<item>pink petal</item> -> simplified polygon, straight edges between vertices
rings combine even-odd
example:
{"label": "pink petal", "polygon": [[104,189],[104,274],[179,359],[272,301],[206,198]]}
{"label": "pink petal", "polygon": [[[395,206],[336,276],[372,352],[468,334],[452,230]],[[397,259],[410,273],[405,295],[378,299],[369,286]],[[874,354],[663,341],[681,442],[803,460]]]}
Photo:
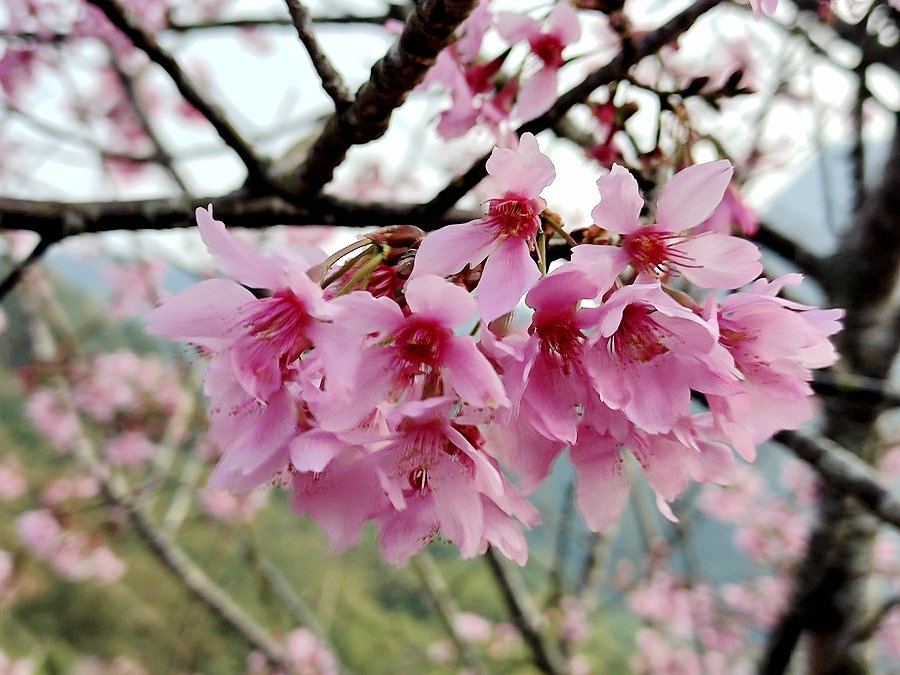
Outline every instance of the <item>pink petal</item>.
{"label": "pink petal", "polygon": [[714,162],[690,166],[676,173],[665,187],[657,205],[657,219],[660,225],[673,232],[681,232],[700,224],[708,218],[722,199],[734,172],[731,164],[727,159]]}
{"label": "pink petal", "polygon": [[487,172],[497,180],[503,190],[516,194],[524,198],[537,198],[543,188],[547,187],[554,180],[556,173],[552,161],[540,151],[536,138],[532,133],[525,133],[520,137],[518,146],[514,149],[495,147],[486,164]]}
{"label": "pink petal", "polygon": [[302,472],[322,472],[334,458],[338,456],[350,446],[333,434],[319,429],[314,429],[297,435],[290,443],[289,452],[291,461],[295,468]]}
{"label": "pink petal", "polygon": [[446,226],[428,235],[421,243],[417,251],[411,278],[426,275],[445,276],[459,272],[467,265],[477,265],[488,255],[488,248],[495,242],[495,236],[484,227],[480,219],[468,223]]}
{"label": "pink petal", "polygon": [[227,343],[226,336],[233,328],[239,316],[239,307],[256,299],[250,291],[232,282],[222,279],[211,279],[202,281],[169,299],[162,305],[148,314],[147,332],[174,340],[183,340],[212,349],[219,349]]}
{"label": "pink petal", "polygon": [[477,305],[482,320],[487,323],[500,316],[513,310],[520,300],[530,289],[540,277],[540,272],[531,257],[528,246],[524,240],[515,238],[506,238],[488,258],[483,270],[482,276],[477,288]]}
{"label": "pink petal", "polygon": [[436,468],[430,476],[429,481],[435,512],[440,523],[442,534],[458,546],[463,560],[473,557],[478,553],[483,527],[483,512],[481,500],[472,480],[464,474],[460,467],[449,459]]}
{"label": "pink petal", "polygon": [[526,40],[541,33],[540,25],[538,21],[528,16],[511,12],[499,12],[496,17],[496,27],[503,39],[512,44]]}
{"label": "pink petal", "polygon": [[384,296],[377,298],[365,291],[355,291],[347,295],[336,298],[330,303],[340,310],[333,323],[344,335],[345,341],[357,340],[361,337],[373,334],[385,335],[394,332],[405,320],[401,309],[391,298]]}
{"label": "pink petal", "polygon": [[473,338],[466,336],[459,336],[450,341],[445,348],[443,375],[448,384],[464,401],[479,407],[495,408],[509,405],[503,386],[497,374],[485,356],[479,351]]}
{"label": "pink petal", "polygon": [[280,286],[277,268],[251,245],[232,236],[226,229],[224,223],[213,218],[211,204],[207,209],[197,208],[195,213],[202,238],[220,270],[226,275],[252,288],[265,288],[274,289]]}
{"label": "pink petal", "polygon": [[464,325],[472,320],[475,314],[475,300],[465,289],[438,276],[430,275],[423,275],[410,280],[406,285],[404,292],[408,307],[418,316],[434,319],[443,326],[453,328]]}
{"label": "pink petal", "polygon": [[578,444],[570,449],[572,463],[577,467],[576,502],[589,529],[596,532],[607,530],[617,522],[626,504],[629,491],[629,482],[624,472],[623,461],[616,441],[607,436],[598,434],[587,426],[582,433]]}
{"label": "pink petal", "polygon": [[431,500],[423,497],[411,499],[406,509],[395,513],[384,519],[379,532],[379,539],[386,562],[396,565],[403,564],[414,555],[421,551],[438,529],[438,523]]}
{"label": "pink petal", "polygon": [[708,233],[687,240],[677,247],[696,261],[700,268],[684,266],[678,268],[688,280],[702,288],[733,289],[749,283],[758,277],[762,272],[762,266],[759,261],[760,252],[756,245],[750,241],[727,235],[715,233]]}
{"label": "pink petal", "polygon": [[522,566],[526,564],[528,556],[527,542],[518,523],[489,500],[482,495],[482,500],[484,524],[484,537],[491,545],[499,550],[504,556]]}
{"label": "pink petal", "polygon": [[555,6],[548,18],[548,33],[557,36],[564,45],[571,44],[578,41],[581,36],[581,28],[579,22],[578,12],[573,5],[568,2],[558,2]]}
{"label": "pink petal", "polygon": [[639,218],[644,202],[640,194],[638,185],[636,180],[628,170],[618,164],[614,164],[611,171],[599,179],[597,183],[601,196],[601,202],[592,210],[592,220],[600,227],[618,234],[627,234],[640,227]]}
{"label": "pink petal", "polygon": [[557,70],[549,67],[544,67],[525,81],[520,88],[516,100],[516,113],[524,123],[535,119],[550,109],[556,99],[558,80]]}

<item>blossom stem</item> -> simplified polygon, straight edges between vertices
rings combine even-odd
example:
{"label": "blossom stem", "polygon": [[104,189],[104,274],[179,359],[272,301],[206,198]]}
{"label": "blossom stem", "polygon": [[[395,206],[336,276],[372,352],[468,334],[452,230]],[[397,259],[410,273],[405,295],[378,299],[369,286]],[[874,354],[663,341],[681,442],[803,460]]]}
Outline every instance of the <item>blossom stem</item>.
{"label": "blossom stem", "polygon": [[369,261],[359,269],[347,283],[339,291],[338,296],[342,296],[359,288],[364,288],[373,272],[383,260],[386,253],[382,250],[373,255]]}

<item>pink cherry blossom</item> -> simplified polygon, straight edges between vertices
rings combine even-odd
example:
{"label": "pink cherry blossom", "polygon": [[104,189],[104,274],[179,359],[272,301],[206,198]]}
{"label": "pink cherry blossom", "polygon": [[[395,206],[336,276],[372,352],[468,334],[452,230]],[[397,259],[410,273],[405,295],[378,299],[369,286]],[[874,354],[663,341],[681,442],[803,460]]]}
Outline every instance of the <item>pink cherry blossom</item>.
{"label": "pink cherry blossom", "polygon": [[678,419],[689,412],[692,390],[713,394],[730,395],[740,393],[740,374],[735,370],[732,358],[718,343],[714,328],[667,295],[658,284],[635,284],[615,291],[595,313],[597,331],[591,339],[593,359],[589,362],[596,391],[608,407],[622,410],[637,427],[649,433],[663,433],[672,429]]}
{"label": "pink cherry blossom", "polygon": [[689,232],[706,221],[721,201],[732,174],[731,164],[725,159],[716,162],[691,166],[678,172],[666,185],[657,204],[657,224],[640,226],[639,218],[643,205],[636,180],[627,170],[615,164],[612,171],[598,181],[602,199],[592,214],[595,223],[602,228],[622,236],[621,246],[576,246],[572,254],[572,261],[582,265],[595,266],[610,258],[618,274],[630,263],[643,277],[662,278],[677,272],[701,288],[737,288],[755,279],[762,272],[759,250],[751,242],[715,232],[707,232],[695,236]]}
{"label": "pink cherry blossom", "polygon": [[577,11],[567,0],[555,4],[547,20],[546,30],[542,29],[540,22],[528,16],[506,12],[499,13],[497,17],[497,27],[502,37],[511,44],[527,40],[532,53],[539,59],[540,67],[520,85],[516,106],[518,117],[525,121],[532,120],[546,112],[552,105],[556,97],[558,72],[565,62],[563,52],[567,46],[578,41],[582,35]]}
{"label": "pink cherry blossom", "polygon": [[796,429],[813,415],[811,392],[808,382],[811,378],[810,368],[825,367],[835,362],[837,356],[828,337],[840,329],[841,310],[818,310],[779,299],[776,295],[785,284],[798,284],[800,275],[789,275],[770,283],[760,279],[746,291],[727,296],[716,309],[714,298],[710,298],[706,311],[711,317],[714,313],[719,326],[720,342],[731,354],[744,379],[742,391],[726,396],[712,394],[708,400],[723,430],[738,451],[750,460],[755,455],[754,446],[770,438],[779,429]]}
{"label": "pink cherry blossom", "polygon": [[424,239],[418,250],[412,277],[430,274],[444,276],[461,271],[467,265],[473,267],[486,260],[478,288],[478,310],[483,321],[488,322],[512,310],[541,274],[530,254],[535,248],[540,216],[547,204],[539,195],[555,178],[555,170],[549,158],[540,151],[535,136],[526,132],[515,149],[495,148],[487,163],[487,171],[496,181],[503,196],[489,200],[487,216],[483,219],[442,228]]}
{"label": "pink cherry blossom", "polygon": [[325,428],[352,426],[386,398],[398,400],[405,396],[442,383],[447,392],[454,392],[463,402],[490,409],[507,405],[508,401],[498,376],[471,336],[454,334],[454,330],[466,326],[475,317],[475,302],[466,290],[437,276],[419,275],[408,282],[405,289],[407,314],[392,300],[386,297],[376,298],[366,292],[356,292],[336,299],[333,304],[342,311],[336,320],[344,330],[333,335],[334,349],[348,355],[344,361],[352,362],[355,373],[348,375],[347,382],[355,384],[350,391],[336,390],[336,396],[309,403]]}

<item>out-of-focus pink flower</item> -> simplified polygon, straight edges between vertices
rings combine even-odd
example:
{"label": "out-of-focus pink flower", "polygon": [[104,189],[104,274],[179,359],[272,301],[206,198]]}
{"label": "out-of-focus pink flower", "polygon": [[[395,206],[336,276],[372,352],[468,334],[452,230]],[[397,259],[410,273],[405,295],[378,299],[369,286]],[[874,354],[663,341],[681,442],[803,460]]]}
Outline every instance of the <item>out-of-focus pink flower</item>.
{"label": "out-of-focus pink flower", "polygon": [[492,633],[493,627],[492,623],[483,617],[479,615],[467,612],[463,612],[455,615],[453,618],[454,627],[461,638],[467,642],[474,645],[486,643],[490,638]]}
{"label": "out-of-focus pink flower", "polygon": [[0,502],[15,500],[25,493],[28,488],[28,483],[22,471],[21,465],[15,458],[10,456],[5,458],[0,465]]}
{"label": "out-of-focus pink flower", "polygon": [[546,30],[542,29],[540,22],[528,16],[509,12],[500,12],[497,17],[497,28],[503,38],[512,44],[527,40],[532,53],[537,57],[540,63],[539,69],[520,85],[516,106],[518,117],[525,121],[533,120],[548,110],[556,99],[558,71],[565,63],[563,52],[567,46],[578,41],[582,35],[577,11],[568,1],[564,0],[556,3],[547,20]]}
{"label": "out-of-focus pink flower", "polygon": [[252,491],[245,494],[235,495],[223,490],[216,490],[208,488],[201,492],[201,505],[206,514],[215,519],[226,522],[236,522],[247,523],[252,522],[257,513],[268,501],[268,493],[263,491]]}
{"label": "out-of-focus pink flower", "polygon": [[124,432],[111,439],[104,445],[103,452],[109,461],[116,465],[135,467],[142,466],[160,452],[159,446],[149,440],[144,432],[140,431]]}
{"label": "out-of-focus pink flower", "polygon": [[763,15],[770,16],[774,14],[778,4],[778,0],[749,0],[755,17],[758,19]]}
{"label": "out-of-focus pink flower", "polygon": [[735,229],[744,235],[753,237],[759,230],[759,222],[757,214],[750,206],[746,204],[733,183],[727,187],[722,199],[709,217],[692,231],[696,235],[706,232],[713,232],[729,236]]}
{"label": "out-of-focus pink flower", "polygon": [[530,254],[535,248],[541,213],[547,204],[539,195],[555,178],[555,170],[549,158],[541,152],[534,136],[526,132],[515,149],[495,148],[487,163],[487,171],[497,182],[503,196],[489,200],[488,215],[483,219],[442,228],[424,238],[417,252],[412,277],[432,274],[444,276],[461,271],[466,265],[473,267],[486,260],[477,292],[478,309],[483,321],[488,322],[512,310],[541,274]]}

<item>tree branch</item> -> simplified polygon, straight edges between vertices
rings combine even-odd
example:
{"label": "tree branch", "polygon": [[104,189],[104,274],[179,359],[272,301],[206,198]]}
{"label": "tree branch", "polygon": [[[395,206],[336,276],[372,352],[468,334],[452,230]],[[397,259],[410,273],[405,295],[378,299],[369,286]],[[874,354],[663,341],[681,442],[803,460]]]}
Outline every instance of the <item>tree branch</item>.
{"label": "tree branch", "polygon": [[285,0],[298,35],[305,48],[322,83],[323,88],[333,101],[338,112],[344,109],[352,103],[353,97],[346,87],[342,78],[319,43],[314,31],[312,19],[304,4],[299,0]]}
{"label": "tree branch", "polygon": [[103,12],[113,25],[125,34],[137,48],[146,53],[149,58],[165,70],[183,97],[207,119],[222,139],[239,157],[246,167],[251,182],[262,183],[267,182],[266,163],[258,157],[255,150],[228,120],[221,108],[207,98],[189,79],[175,59],[159,45],[154,36],[147,32],[133,16],[115,0],[88,0]]}
{"label": "tree branch", "polygon": [[488,547],[485,558],[502,595],[513,622],[522,636],[532,654],[533,663],[541,672],[551,675],[560,675],[566,673],[568,669],[561,656],[544,638],[539,627],[539,616],[521,582],[508,572],[498,554],[492,547]]}
{"label": "tree branch", "polygon": [[358,91],[353,104],[331,116],[303,162],[280,176],[285,191],[305,199],[316,194],[332,179],[334,171],[343,161],[350,147],[377,139],[386,132],[392,112],[400,106],[414,87],[421,82],[441,51],[452,42],[455,30],[468,17],[478,0],[424,0],[416,4],[415,10],[406,22],[402,34],[386,55],[373,66],[370,78]]}
{"label": "tree branch", "polygon": [[459,610],[443,576],[433,559],[427,551],[423,551],[412,559],[412,564],[436,610],[441,621],[456,647],[463,662],[476,674],[485,675],[488,671],[486,666],[470,643],[466,641],[457,629],[453,618],[459,614]]}
{"label": "tree branch", "polygon": [[773,439],[788,448],[799,458],[810,465],[826,482],[841,492],[853,496],[873,514],[882,521],[900,529],[900,500],[880,484],[875,471],[861,459],[837,443],[827,438],[793,431],[781,431]]}
{"label": "tree branch", "polygon": [[13,268],[0,283],[0,303],[10,293],[21,279],[26,269],[38,260],[44,253],[56,240],[50,237],[42,236],[42,237],[28,256],[13,267]]}
{"label": "tree branch", "polygon": [[277,197],[253,197],[248,190],[242,189],[226,195],[187,199],[156,199],[135,201],[85,202],[50,202],[0,198],[0,228],[33,231],[54,242],[75,235],[120,230],[163,230],[193,226],[195,208],[214,204],[215,215],[232,227],[263,228],[278,225],[332,225],[352,227],[384,226],[398,224],[413,224],[430,231],[445,224],[464,222],[479,217],[479,213],[460,210],[448,213],[437,221],[423,214],[420,204],[387,204],[375,202],[355,202],[327,196],[320,196],[295,206]]}

